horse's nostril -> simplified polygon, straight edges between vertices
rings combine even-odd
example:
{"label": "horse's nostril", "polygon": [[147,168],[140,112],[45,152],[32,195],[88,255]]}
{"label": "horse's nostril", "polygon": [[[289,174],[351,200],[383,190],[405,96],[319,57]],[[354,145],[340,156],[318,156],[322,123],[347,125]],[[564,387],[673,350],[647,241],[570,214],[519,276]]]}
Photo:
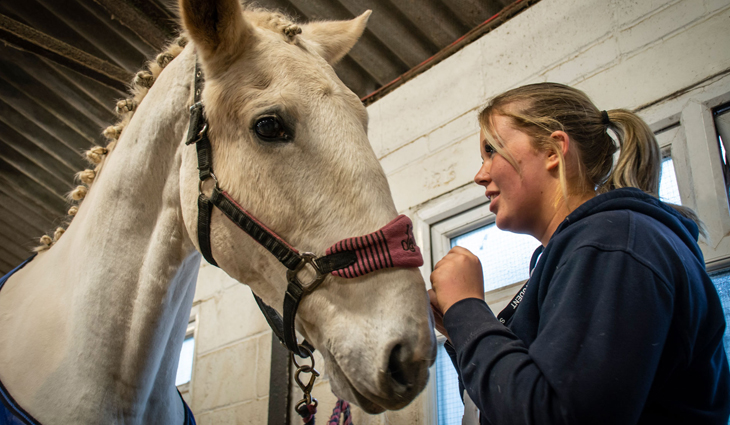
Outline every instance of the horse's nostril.
{"label": "horse's nostril", "polygon": [[408,378],[407,365],[409,355],[407,349],[400,344],[396,344],[392,350],[389,358],[388,367],[388,372],[392,380],[400,386],[406,391],[413,386],[413,382]]}

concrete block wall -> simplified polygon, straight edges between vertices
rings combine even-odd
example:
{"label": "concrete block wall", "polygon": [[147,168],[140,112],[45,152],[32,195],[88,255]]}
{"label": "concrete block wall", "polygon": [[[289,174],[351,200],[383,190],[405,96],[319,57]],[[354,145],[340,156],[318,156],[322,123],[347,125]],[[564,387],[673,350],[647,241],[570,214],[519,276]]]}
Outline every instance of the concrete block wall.
{"label": "concrete block wall", "polygon": [[193,310],[196,314],[195,355],[190,391],[187,398],[199,424],[234,425],[259,425],[267,423],[269,399],[269,385],[271,350],[271,331],[255,302],[249,288],[229,277],[226,273],[202,260],[197,284]]}
{"label": "concrete block wall", "polygon": [[[543,0],[368,107],[370,141],[388,177],[398,211],[416,214],[422,204],[470,185],[479,165],[477,112],[488,99],[508,89],[533,82],[552,81],[569,84],[587,92],[600,109],[637,108],[656,101],[730,69],[730,2],[726,0]],[[195,299],[198,321],[195,364],[189,399],[200,424],[266,424],[267,420],[270,333],[247,288],[235,282],[213,267],[202,265]],[[354,408],[354,422],[359,425],[392,424],[434,424],[431,394],[426,391],[404,410],[369,416]],[[320,400],[319,422],[325,421],[335,402],[326,377],[316,384],[313,395]],[[291,398],[295,403],[302,395],[294,388]],[[302,423],[293,414],[292,424]],[[318,369],[326,373],[318,357]]]}

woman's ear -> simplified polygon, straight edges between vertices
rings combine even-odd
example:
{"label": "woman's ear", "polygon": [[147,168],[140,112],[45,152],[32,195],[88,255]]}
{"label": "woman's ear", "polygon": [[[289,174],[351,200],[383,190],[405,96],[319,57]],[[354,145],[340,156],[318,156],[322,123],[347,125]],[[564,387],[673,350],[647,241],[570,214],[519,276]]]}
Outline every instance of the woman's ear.
{"label": "woman's ear", "polygon": [[548,170],[553,170],[557,168],[560,163],[560,156],[562,156],[564,160],[568,157],[568,153],[570,146],[570,137],[565,131],[555,131],[550,136],[553,142],[552,146],[556,149],[559,149],[561,155],[559,155],[557,151],[553,150],[548,154],[546,166]]}

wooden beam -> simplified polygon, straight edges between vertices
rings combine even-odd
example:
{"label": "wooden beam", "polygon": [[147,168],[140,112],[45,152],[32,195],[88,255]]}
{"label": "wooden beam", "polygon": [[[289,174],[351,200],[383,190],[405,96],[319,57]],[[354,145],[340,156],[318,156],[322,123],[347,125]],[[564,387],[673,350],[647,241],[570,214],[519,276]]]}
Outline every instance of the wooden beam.
{"label": "wooden beam", "polygon": [[7,260],[14,263],[18,264],[31,255],[23,248],[9,240],[0,233],[0,255]]}
{"label": "wooden beam", "polygon": [[0,63],[0,97],[12,106],[15,110],[47,131],[55,133],[58,139],[80,152],[93,144],[104,144],[102,133],[104,128],[93,123],[70,108],[67,102],[57,96],[50,90],[43,90],[41,83],[31,78],[25,81],[21,80],[21,77],[12,75],[7,63]]}
{"label": "wooden beam", "polygon": [[78,144],[71,146],[59,139],[52,129],[47,130],[37,125],[34,121],[29,119],[0,98],[0,121],[31,142],[40,148],[74,172],[84,169],[87,165],[86,161],[83,159],[82,152],[91,147],[91,144],[82,145]]}
{"label": "wooden beam", "polygon": [[0,39],[19,49],[31,52],[39,56],[47,58],[59,64],[78,72],[119,91],[126,92],[128,83],[132,81],[133,75],[125,70],[78,49],[10,18],[0,13]]}
{"label": "wooden beam", "polygon": [[99,128],[103,128],[117,121],[118,117],[112,110],[112,99],[119,99],[124,94],[119,94],[102,103],[95,98],[78,89],[76,85],[52,65],[35,55],[15,48],[0,45],[0,55],[2,59],[0,67],[5,66],[9,63],[22,70],[23,73],[27,73],[28,77],[37,80],[38,90],[49,90],[65,100],[67,104],[66,108],[72,108],[87,117],[99,126]]}
{"label": "wooden beam", "polygon": [[81,169],[73,169],[66,167],[64,163],[60,161],[35,144],[33,141],[29,140],[9,126],[0,119],[0,157],[2,157],[4,152],[9,149],[14,150],[23,155],[61,180],[71,182],[76,172],[81,171]]}
{"label": "wooden beam", "polygon": [[3,276],[19,265],[19,264],[16,263],[10,260],[5,258],[1,252],[0,255],[0,276]]}
{"label": "wooden beam", "polygon": [[29,255],[33,248],[37,246],[39,237],[44,233],[37,233],[33,232],[32,234],[22,231],[26,229],[19,229],[17,223],[13,223],[7,216],[0,217],[0,234],[7,238],[11,243],[17,245],[26,255]]}
{"label": "wooden beam", "polygon": [[54,175],[24,155],[0,141],[0,159],[15,168],[19,174],[29,179],[65,200],[65,195],[75,188],[73,174],[64,179]]}
{"label": "wooden beam", "polygon": [[54,222],[48,218],[44,217],[37,213],[37,209],[28,207],[26,203],[19,201],[0,190],[0,212],[16,222],[18,227],[25,229],[33,237],[37,238],[54,228]]}
{"label": "wooden beam", "polygon": [[53,222],[54,218],[63,216],[67,210],[67,203],[63,197],[52,192],[35,182],[27,178],[20,175],[17,170],[5,161],[0,159],[0,186],[0,190],[5,192],[10,196],[21,202],[25,200],[28,204],[29,209],[35,207],[36,211],[43,216]]}
{"label": "wooden beam", "polygon": [[[93,0],[98,4],[104,8],[112,17],[112,19],[116,20],[136,34],[149,45],[155,49],[160,50],[166,45],[168,39],[175,35],[174,27],[166,23],[168,20],[161,18],[159,13],[153,16],[147,15],[129,0]],[[152,9],[152,2],[146,1],[147,7]]]}
{"label": "wooden beam", "polygon": [[159,6],[156,2],[148,0],[117,0],[117,2],[127,4],[131,7],[138,10],[141,14],[151,21],[154,25],[165,33],[167,37],[175,37],[179,31],[178,22],[178,17],[170,14],[167,10]]}
{"label": "wooden beam", "polygon": [[16,265],[12,265],[9,263],[3,260],[2,256],[0,256],[0,276],[3,276],[12,270]]}

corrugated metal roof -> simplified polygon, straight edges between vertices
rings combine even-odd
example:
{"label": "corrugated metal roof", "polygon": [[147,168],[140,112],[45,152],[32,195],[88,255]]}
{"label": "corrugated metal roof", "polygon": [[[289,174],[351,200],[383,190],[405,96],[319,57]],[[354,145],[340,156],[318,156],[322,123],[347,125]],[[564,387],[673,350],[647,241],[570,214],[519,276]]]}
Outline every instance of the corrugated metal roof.
{"label": "corrugated metal roof", "polygon": [[[93,145],[106,145],[101,131],[116,121],[114,109],[117,100],[125,97],[126,83],[178,32],[175,0],[7,0],[0,3],[0,65],[0,273],[5,273],[29,255],[40,236],[63,224],[68,206],[64,196],[76,186],[73,175],[87,166],[80,154]],[[285,12],[297,21],[350,19],[369,9],[373,11],[366,31],[353,49],[335,68],[342,81],[367,102],[372,102],[414,73],[425,69],[498,23],[483,24],[507,6],[513,6],[500,16],[503,20],[535,1],[498,0],[258,0],[256,5]]]}

